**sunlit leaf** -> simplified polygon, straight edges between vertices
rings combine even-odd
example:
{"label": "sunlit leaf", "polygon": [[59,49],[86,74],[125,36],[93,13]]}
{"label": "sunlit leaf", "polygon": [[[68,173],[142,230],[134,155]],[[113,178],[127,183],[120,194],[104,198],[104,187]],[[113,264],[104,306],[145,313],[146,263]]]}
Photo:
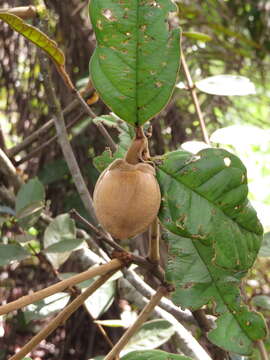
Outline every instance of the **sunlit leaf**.
{"label": "sunlit leaf", "polygon": [[196,40],[204,42],[207,42],[212,40],[212,37],[206,34],[198,32],[182,32],[182,34],[185,38],[186,37]]}
{"label": "sunlit leaf", "polygon": [[30,41],[46,52],[56,63],[63,66],[65,63],[65,57],[62,51],[58,47],[56,43],[45,34],[41,31],[35,27],[26,23],[20,18],[10,13],[1,11],[0,14],[0,18],[16,31],[25,37]]}
{"label": "sunlit leaf", "polygon": [[97,323],[103,326],[110,327],[125,327],[126,325],[126,324],[123,320],[119,319],[113,319],[111,320],[96,320],[95,323]]}
{"label": "sunlit leaf", "polygon": [[168,26],[168,14],[178,10],[171,0],[161,0],[140,2],[133,0],[118,2],[111,0],[92,0],[89,7],[91,22],[96,35],[97,46],[90,62],[90,71],[93,84],[101,97],[114,113],[127,122],[133,125],[141,125],[160,111],[168,103],[175,84],[179,66],[180,52],[180,44],[179,29],[170,30]]}
{"label": "sunlit leaf", "polygon": [[198,89],[206,93],[214,95],[227,96],[237,96],[235,95],[241,96],[248,95],[256,93],[255,86],[248,78],[242,76],[236,75],[215,75],[217,76],[212,76],[196,82],[195,84]]}

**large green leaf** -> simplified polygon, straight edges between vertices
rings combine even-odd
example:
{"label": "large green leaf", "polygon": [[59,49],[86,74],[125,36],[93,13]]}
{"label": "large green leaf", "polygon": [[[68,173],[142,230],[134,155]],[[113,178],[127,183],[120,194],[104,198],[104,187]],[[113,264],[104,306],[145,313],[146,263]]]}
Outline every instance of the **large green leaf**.
{"label": "large green leaf", "polygon": [[191,358],[185,356],[168,353],[164,351],[158,350],[148,350],[144,351],[134,351],[128,354],[123,357],[121,357],[121,360],[191,360]]}
{"label": "large green leaf", "polygon": [[26,23],[22,19],[15,15],[10,13],[1,11],[0,14],[0,18],[16,31],[43,50],[60,66],[64,66],[65,62],[65,57],[62,51],[58,47],[56,43],[45,34],[41,31],[35,27]]}
{"label": "large green leaf", "polygon": [[242,163],[237,157],[222,149],[208,149],[200,151],[196,156],[184,151],[176,151],[165,155],[163,163],[159,167],[157,174],[162,193],[162,203],[159,218],[168,231],[167,237],[169,247],[169,258],[166,272],[168,280],[173,282],[177,286],[173,298],[174,302],[185,307],[196,309],[211,301],[216,304],[216,313],[222,313],[216,324],[216,328],[209,333],[209,339],[217,345],[233,352],[245,355],[251,353],[253,340],[259,339],[265,336],[266,332],[263,318],[258,314],[250,311],[242,304],[238,289],[240,280],[247,272],[254,262],[261,244],[263,230],[254,210],[246,199],[248,191],[246,169]]}
{"label": "large green leaf", "polygon": [[168,102],[175,84],[179,66],[180,52],[180,44],[179,29],[169,30],[168,23],[168,14],[177,10],[175,5],[169,0],[124,0],[120,1],[106,0],[92,0],[89,7],[90,15],[97,40],[97,47],[90,61],[90,71],[93,83],[103,100],[119,117],[133,125],[141,125],[160,111]]}

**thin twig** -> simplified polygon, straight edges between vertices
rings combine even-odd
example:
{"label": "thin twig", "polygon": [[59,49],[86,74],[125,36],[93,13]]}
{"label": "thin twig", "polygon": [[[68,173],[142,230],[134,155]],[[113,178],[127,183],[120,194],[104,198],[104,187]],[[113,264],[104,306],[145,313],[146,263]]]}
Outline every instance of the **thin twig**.
{"label": "thin twig", "polygon": [[160,227],[159,222],[157,216],[149,228],[149,240],[148,259],[153,263],[154,263],[158,264],[160,260],[160,251],[159,247],[160,233]]}
{"label": "thin twig", "polygon": [[162,286],[157,290],[156,294],[152,297],[150,301],[141,312],[136,320],[133,325],[129,328],[115,345],[112,350],[108,353],[104,360],[111,360],[115,359],[116,355],[117,357],[121,351],[128,342],[132,336],[136,333],[141,326],[147,319],[155,307],[160,301],[162,297],[167,295],[167,289]]}
{"label": "thin twig", "polygon": [[[58,139],[58,137],[56,134],[49,139],[41,144],[41,145],[34,148],[34,150],[29,153],[24,157],[18,161],[17,160],[16,165],[20,165],[26,161],[27,161],[43,150],[43,149],[47,147],[52,143]],[[69,123],[67,124],[66,129],[68,129],[78,122],[82,117],[83,113],[79,113],[78,116]]]}
{"label": "thin twig", "polygon": [[18,309],[47,297],[56,293],[62,291],[71,286],[97,276],[102,275],[110,271],[117,270],[124,266],[122,262],[118,259],[114,259],[110,261],[110,262],[100,266],[91,268],[86,271],[59,282],[46,288],[28,295],[24,296],[19,299],[4,305],[0,306],[0,316],[7,313]]}
{"label": "thin twig", "polygon": [[269,360],[269,359],[264,343],[262,340],[258,340],[257,342],[256,340],[256,345],[259,350],[260,354],[261,360]]}
{"label": "thin twig", "polygon": [[62,150],[64,156],[68,166],[76,187],[79,195],[86,209],[93,220],[94,224],[98,224],[94,209],[93,202],[85,183],[76,159],[69,141],[67,132],[62,111],[59,103],[57,99],[56,93],[51,80],[50,72],[49,59],[43,56],[39,56],[40,60],[41,68],[43,74],[44,84],[49,104],[52,110],[55,115],[54,122],[56,130]]}
{"label": "thin twig", "polygon": [[8,360],[20,360],[36,347],[41,341],[49,336],[58,326],[63,324],[84,302],[89,296],[101,286],[113,275],[115,271],[104,274],[97,280],[88,288],[80,295],[74,300],[63,310],[43,329],[36,335],[17,353]]}
{"label": "thin twig", "polygon": [[[34,132],[23,140],[22,142],[8,150],[8,155],[9,157],[13,157],[26,148],[38,139],[43,137],[42,136],[50,131],[54,126],[54,121],[55,120],[51,119]],[[79,103],[77,99],[74,99],[70,104],[63,109],[63,115],[67,115],[77,107]]]}
{"label": "thin twig", "polygon": [[[197,322],[190,311],[188,310],[183,311],[178,307],[172,303],[172,301],[164,297],[160,302],[159,306],[171,314],[180,322],[186,321],[185,322],[197,325]],[[124,276],[130,283],[140,294],[149,299],[152,297],[155,292],[155,290],[145,283],[142,278],[133,271],[132,270],[122,269]]]}
{"label": "thin twig", "polygon": [[0,166],[1,172],[5,175],[7,179],[14,187],[15,192],[17,192],[23,183],[22,179],[21,179],[17,173],[15,168],[12,163],[2,149],[0,147]]}
{"label": "thin twig", "polygon": [[121,253],[128,258],[134,263],[150,271],[152,275],[156,276],[160,281],[163,285],[165,283],[165,279],[164,272],[160,265],[153,263],[147,259],[141,256],[128,252],[118,244],[114,242],[110,235],[104,232],[98,228],[94,226],[81,216],[77,211],[73,209],[70,213],[73,218],[81,222],[95,232],[99,239],[105,242],[121,254]]}
{"label": "thin twig", "polygon": [[[107,144],[110,148],[112,152],[115,152],[117,150],[117,146],[108,132],[101,122],[94,122],[97,127],[104,138],[107,142]],[[74,89],[73,91],[76,97],[81,104],[85,111],[90,117],[94,119],[97,116],[91,109],[85,101],[82,96],[78,90]]]}
{"label": "thin twig", "polygon": [[1,9],[0,11],[4,11],[17,16],[23,19],[31,19],[37,16],[37,9],[33,6],[24,6],[22,7],[17,7],[6,9]]}
{"label": "thin twig", "polygon": [[206,127],[204,119],[199,102],[194,84],[190,74],[189,69],[187,65],[183,51],[181,49],[181,59],[184,72],[187,82],[188,86],[188,90],[190,91],[195,108],[200,124],[204,141],[209,145],[210,145],[210,141]]}

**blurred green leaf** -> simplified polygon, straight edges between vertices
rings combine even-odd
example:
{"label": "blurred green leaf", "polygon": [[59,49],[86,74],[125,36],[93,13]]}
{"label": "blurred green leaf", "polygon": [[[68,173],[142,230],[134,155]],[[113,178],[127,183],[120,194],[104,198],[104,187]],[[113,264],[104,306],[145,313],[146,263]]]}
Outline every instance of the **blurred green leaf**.
{"label": "blurred green leaf", "polygon": [[103,326],[110,327],[125,327],[126,325],[126,324],[123,320],[119,319],[112,319],[110,320],[96,320],[95,323],[97,323]]}
{"label": "blurred green leaf", "polygon": [[8,265],[10,262],[15,260],[19,261],[24,259],[29,256],[30,256],[30,253],[24,249],[21,245],[17,244],[0,244],[0,266]]}
{"label": "blurred green leaf", "polygon": [[[101,3],[97,0],[91,0],[89,7],[89,13],[97,41],[97,46],[90,62],[90,71],[93,84],[103,100],[112,110],[116,114],[125,121],[133,125],[141,125],[158,113],[166,105],[170,98],[174,87],[179,67],[180,53],[180,42],[179,29],[169,29],[168,22],[169,13],[178,10],[171,0],[160,0],[159,6],[154,6],[146,1],[139,4],[137,0],[131,0],[125,3],[125,8],[121,4],[111,0],[107,0]],[[151,16],[147,15],[151,9]]]}
{"label": "blurred green leaf", "polygon": [[46,248],[46,253],[58,253],[69,252],[77,248],[82,244],[84,240],[82,239],[75,239],[71,240],[64,240],[57,243],[51,245]]}
{"label": "blurred green leaf", "polygon": [[56,43],[45,34],[41,31],[35,27],[26,23],[20,18],[10,13],[1,11],[0,14],[0,19],[6,22],[9,26],[22,35],[30,41],[46,52],[57,64],[63,66],[65,63],[65,57],[62,51],[58,47]]}
{"label": "blurred green leaf", "polygon": [[42,319],[52,315],[61,310],[68,304],[70,297],[70,295],[66,293],[60,292],[59,292],[33,304],[27,305],[23,311],[23,312],[26,323],[29,323],[30,321]]}
{"label": "blurred green leaf", "polygon": [[51,184],[62,179],[67,175],[69,174],[69,170],[67,164],[63,158],[61,158],[49,163],[45,163],[44,167],[39,171],[38,176],[41,182],[45,185]]}
{"label": "blurred green leaf", "polygon": [[257,295],[252,298],[252,302],[255,306],[260,308],[264,310],[270,310],[270,296],[264,295]]}
{"label": "blurred green leaf", "polygon": [[190,358],[185,356],[169,353],[159,350],[147,350],[143,351],[134,351],[122,357],[121,356],[121,360],[193,360]]}
{"label": "blurred green leaf", "polygon": [[182,35],[189,38],[200,41],[205,42],[211,41],[212,39],[212,37],[206,34],[198,32],[182,32]]}
{"label": "blurred green leaf", "polygon": [[96,319],[109,309],[113,302],[116,290],[115,287],[116,285],[114,280],[110,279],[93,293],[84,303],[85,306],[87,310],[91,315],[94,319]]}
{"label": "blurred green leaf", "polygon": [[[70,254],[72,250],[70,250],[70,241],[74,245],[73,241],[76,240],[76,231],[75,224],[74,220],[70,218],[69,214],[61,214],[54,219],[49,225],[46,229],[44,235],[44,246],[47,256],[52,263],[57,268],[66,261]],[[57,248],[57,243],[61,251],[61,252],[53,254],[47,252],[47,249],[53,245]],[[64,242],[68,242],[66,251],[63,252],[65,246]]]}
{"label": "blurred green leaf", "polygon": [[154,349],[160,346],[169,340],[175,332],[174,327],[172,324],[165,320],[159,319],[155,319],[157,320],[152,320],[145,323],[142,326],[131,338],[120,354],[121,356],[136,350],[149,350]]}
{"label": "blurred green leaf", "polygon": [[16,197],[15,208],[16,212],[16,216],[18,219],[21,226],[25,227],[29,227],[33,225],[38,219],[41,213],[44,206],[45,200],[45,192],[44,188],[42,184],[38,179],[39,178],[35,178],[30,180],[25,184],[21,187]]}
{"label": "blurred green leaf", "polygon": [[242,304],[239,293],[239,281],[247,272],[254,263],[261,243],[263,230],[255,211],[247,200],[248,191],[246,170],[239,158],[224,150],[212,148],[200,151],[196,156],[184,151],[176,151],[165,155],[163,162],[158,168],[157,176],[162,192],[162,203],[159,217],[163,225],[168,231],[166,236],[169,248],[169,257],[166,272],[167,279],[175,285],[176,290],[172,297],[176,304],[193,309],[197,309],[211,301],[216,303],[215,311],[221,315],[216,322],[217,327],[208,333],[209,339],[217,345],[227,350],[244,355],[251,354],[253,346],[253,341],[264,337],[266,332],[264,320],[260,314],[248,311],[247,307]]}
{"label": "blurred green leaf", "polygon": [[270,257],[270,232],[267,232],[264,236],[263,240],[262,245],[259,252],[259,256],[264,257]]}

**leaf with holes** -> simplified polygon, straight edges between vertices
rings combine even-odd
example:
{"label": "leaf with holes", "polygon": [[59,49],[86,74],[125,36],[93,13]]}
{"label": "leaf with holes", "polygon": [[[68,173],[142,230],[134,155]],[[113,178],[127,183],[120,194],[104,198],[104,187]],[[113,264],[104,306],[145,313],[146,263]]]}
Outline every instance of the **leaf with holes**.
{"label": "leaf with holes", "polygon": [[65,61],[65,57],[62,51],[58,47],[56,43],[45,34],[41,31],[35,27],[26,23],[22,19],[17,16],[10,13],[1,11],[0,14],[0,18],[16,31],[43,50],[59,65],[64,67]]}
{"label": "leaf with holes", "polygon": [[245,355],[251,354],[254,340],[263,338],[266,333],[265,324],[261,315],[250,311],[242,304],[239,293],[239,281],[253,265],[261,244],[263,230],[255,211],[248,202],[247,197],[248,190],[246,170],[239,158],[222,149],[207,149],[200,151],[196,156],[184,151],[176,151],[165,155],[163,162],[158,169],[157,176],[162,192],[162,203],[159,217],[162,223],[168,231],[166,236],[169,248],[169,258],[166,271],[167,279],[176,285],[176,290],[173,296],[174,302],[182,306],[197,309],[211,301],[215,304],[215,311],[221,315],[216,322],[217,327],[208,334],[209,339],[217,345],[230,351]]}
{"label": "leaf with holes", "polygon": [[97,40],[97,47],[90,61],[90,71],[93,84],[103,100],[120,118],[133,125],[141,125],[158,113],[168,103],[175,84],[179,66],[180,52],[180,42],[179,29],[170,30],[168,24],[169,13],[177,10],[176,6],[169,0],[124,0],[120,1],[106,0],[102,1],[92,0],[89,7],[90,16]]}

